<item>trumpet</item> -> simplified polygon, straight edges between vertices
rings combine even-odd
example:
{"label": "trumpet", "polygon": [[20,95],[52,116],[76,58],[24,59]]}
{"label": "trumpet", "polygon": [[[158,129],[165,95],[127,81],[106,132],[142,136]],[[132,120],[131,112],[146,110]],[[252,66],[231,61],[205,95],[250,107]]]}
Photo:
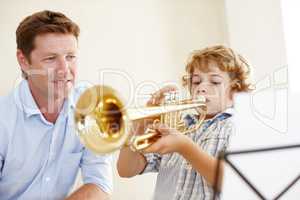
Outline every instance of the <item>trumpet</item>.
{"label": "trumpet", "polygon": [[[79,136],[80,140],[86,148],[97,154],[109,153],[119,149],[124,146],[128,146],[134,151],[139,151],[146,148],[156,141],[159,137],[156,131],[148,127],[143,135],[130,134],[130,129],[136,120],[141,120],[154,119],[155,123],[159,122],[165,124],[171,128],[176,128],[180,133],[185,134],[192,132],[200,127],[206,115],[206,108],[205,99],[203,98],[195,100],[189,99],[175,101],[174,94],[171,94],[171,98],[163,105],[149,107],[135,108],[130,108],[126,109],[122,100],[116,90],[108,86],[102,85],[96,85],[84,91],[77,101],[74,117],[75,119],[75,129]],[[200,113],[196,124],[190,127],[186,125],[182,118],[183,113],[191,109],[197,109],[197,113]]]}

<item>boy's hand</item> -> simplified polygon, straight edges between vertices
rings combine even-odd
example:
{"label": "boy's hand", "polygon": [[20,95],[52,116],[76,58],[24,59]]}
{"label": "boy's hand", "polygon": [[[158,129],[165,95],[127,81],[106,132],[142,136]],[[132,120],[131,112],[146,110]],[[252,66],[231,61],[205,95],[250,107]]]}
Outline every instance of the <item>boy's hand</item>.
{"label": "boy's hand", "polygon": [[[154,120],[159,118],[157,117],[159,116],[153,116],[155,117],[150,117],[145,119],[141,119],[133,121],[132,122],[130,129],[130,135],[143,135],[147,127],[151,126]],[[146,105],[147,106],[155,106],[159,105],[164,102],[164,98],[165,98],[164,94],[168,92],[175,91],[179,89],[174,85],[170,85],[164,87],[152,94],[152,96],[148,101]]]}
{"label": "boy's hand", "polygon": [[175,129],[172,129],[162,124],[156,124],[153,128],[157,133],[161,135],[161,137],[154,143],[147,148],[142,151],[144,153],[154,153],[165,154],[169,153],[176,152],[180,153],[183,148],[190,142],[192,142],[188,137],[182,134]]}
{"label": "boy's hand", "polygon": [[164,102],[165,98],[164,94],[172,91],[176,91],[179,89],[174,85],[169,85],[164,87],[152,94],[152,96],[147,103],[147,106],[156,106],[162,104]]}

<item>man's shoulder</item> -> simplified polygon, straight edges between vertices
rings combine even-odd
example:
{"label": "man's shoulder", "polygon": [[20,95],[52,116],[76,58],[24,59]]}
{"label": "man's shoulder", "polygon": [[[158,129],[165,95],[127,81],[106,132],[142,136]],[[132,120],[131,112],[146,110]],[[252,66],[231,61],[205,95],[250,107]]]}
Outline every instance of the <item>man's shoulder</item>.
{"label": "man's shoulder", "polygon": [[[6,115],[13,112],[13,111],[17,111],[19,109],[23,110],[22,107],[22,97],[20,96],[24,95],[24,91],[26,88],[26,81],[24,80],[22,80],[8,93],[6,95],[0,96],[0,108],[1,114],[0,112],[1,117],[4,113]],[[2,112],[4,111],[11,111],[8,113]]]}
{"label": "man's shoulder", "polygon": [[17,108],[18,107],[17,105],[15,91],[13,91],[8,94],[4,96],[0,96],[0,117],[8,117],[10,113],[14,112]]}
{"label": "man's shoulder", "polygon": [[3,96],[0,97],[0,132],[2,132],[3,133],[13,129],[13,127],[17,118],[17,113],[18,107],[16,103],[15,98],[14,92],[12,92],[7,95]]}

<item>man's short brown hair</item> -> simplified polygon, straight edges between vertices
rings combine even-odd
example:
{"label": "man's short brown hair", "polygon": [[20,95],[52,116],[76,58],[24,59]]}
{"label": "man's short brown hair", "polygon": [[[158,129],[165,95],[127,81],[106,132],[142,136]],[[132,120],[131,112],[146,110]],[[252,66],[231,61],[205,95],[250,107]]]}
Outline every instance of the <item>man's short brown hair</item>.
{"label": "man's short brown hair", "polygon": [[63,14],[59,12],[55,12],[47,10],[35,13],[25,18],[19,25],[16,31],[16,36],[17,48],[21,50],[28,60],[30,61],[30,54],[35,47],[34,42],[36,36],[44,34],[51,33],[71,34],[75,36],[77,40],[79,35],[80,30],[77,24],[76,24],[70,19]]}

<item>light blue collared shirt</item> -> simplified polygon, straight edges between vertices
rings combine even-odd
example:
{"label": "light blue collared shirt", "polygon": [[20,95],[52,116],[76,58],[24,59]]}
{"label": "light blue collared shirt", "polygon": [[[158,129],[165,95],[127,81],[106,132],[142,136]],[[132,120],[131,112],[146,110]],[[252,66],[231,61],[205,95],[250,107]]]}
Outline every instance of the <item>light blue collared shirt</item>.
{"label": "light blue collared shirt", "polygon": [[75,88],[71,93],[68,99],[64,103],[62,110],[55,124],[48,122],[43,116],[37,106],[31,94],[27,81],[23,80],[20,84],[10,95],[0,98],[0,200],[12,200],[16,199],[25,200],[47,199],[51,200],[58,199],[62,199],[68,195],[75,181],[79,168],[81,168],[81,172],[84,183],[93,183],[100,187],[104,192],[112,193],[112,172],[111,163],[112,159],[111,155],[95,156],[81,144],[78,137],[75,132],[73,116],[74,114],[74,103],[84,88]]}

